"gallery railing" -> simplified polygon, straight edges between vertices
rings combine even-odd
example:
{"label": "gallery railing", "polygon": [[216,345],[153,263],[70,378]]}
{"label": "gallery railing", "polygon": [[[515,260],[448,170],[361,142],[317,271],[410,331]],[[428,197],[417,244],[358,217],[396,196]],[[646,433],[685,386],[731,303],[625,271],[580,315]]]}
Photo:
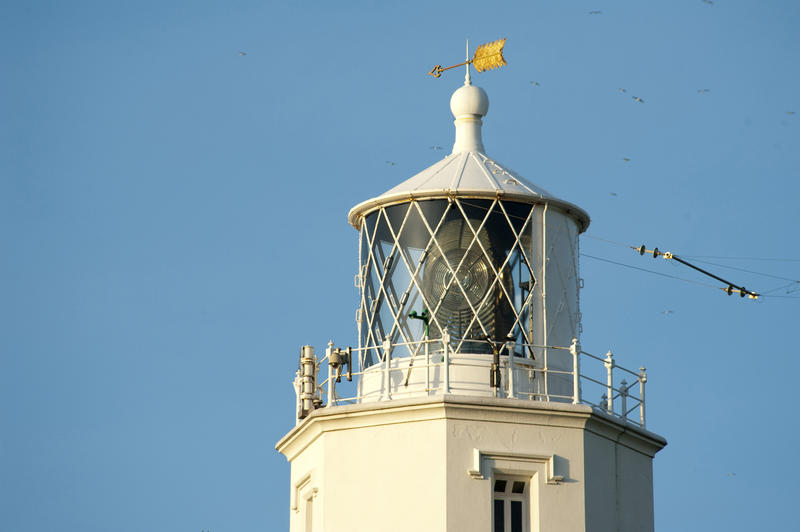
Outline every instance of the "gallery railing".
{"label": "gallery railing", "polygon": [[[304,346],[301,350],[300,366],[295,381],[298,421],[315,409],[346,404],[353,404],[443,394],[477,395],[538,401],[586,404],[624,421],[644,428],[646,424],[645,388],[647,377],[645,367],[635,371],[617,365],[611,350],[601,357],[584,351],[575,339],[570,346],[548,346],[516,343],[498,344],[484,341],[484,354],[453,352],[451,337],[405,343],[383,343],[382,349],[368,348],[337,348],[330,342],[322,359],[317,359],[312,346]],[[404,356],[391,356],[399,348],[403,348]],[[537,359],[520,354],[538,353]],[[324,367],[328,375],[320,379]]]}

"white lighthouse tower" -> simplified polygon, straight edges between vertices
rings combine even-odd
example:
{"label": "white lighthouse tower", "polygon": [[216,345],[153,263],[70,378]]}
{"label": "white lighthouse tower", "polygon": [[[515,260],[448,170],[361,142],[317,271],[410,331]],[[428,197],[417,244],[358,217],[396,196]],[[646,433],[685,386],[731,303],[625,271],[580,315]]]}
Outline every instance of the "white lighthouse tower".
{"label": "white lighthouse tower", "polygon": [[584,210],[547,192],[486,155],[480,129],[490,103],[485,92],[470,83],[469,75],[450,100],[456,131],[452,154],[383,194],[353,207],[348,222],[360,232],[359,268],[355,278],[362,300],[356,313],[359,346],[328,345],[318,357],[313,346],[302,347],[296,383],[298,424],[276,444],[291,464],[291,532],[484,531],[488,532],[615,531],[653,531],[652,458],[667,442],[645,428],[645,371],[620,368],[610,351],[598,357],[582,350],[578,340],[580,329],[578,254],[579,235],[590,221]]}

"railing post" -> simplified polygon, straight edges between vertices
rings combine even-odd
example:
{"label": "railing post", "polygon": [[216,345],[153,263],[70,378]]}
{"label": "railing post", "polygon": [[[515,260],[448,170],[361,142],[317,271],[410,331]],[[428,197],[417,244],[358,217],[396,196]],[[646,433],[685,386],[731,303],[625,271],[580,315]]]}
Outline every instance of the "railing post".
{"label": "railing post", "polygon": [[388,338],[383,341],[382,347],[384,352],[384,360],[385,364],[384,369],[384,395],[383,399],[387,400],[391,400],[391,377],[390,373],[391,367],[391,342]]}
{"label": "railing post", "polygon": [[425,363],[426,367],[426,385],[425,392],[426,390],[426,395],[430,395],[430,364],[429,339],[426,338],[424,341]]}
{"label": "railing post", "polygon": [[442,334],[443,352],[443,394],[450,394],[450,382],[449,367],[450,363],[449,358],[449,349],[450,339],[449,334]]}
{"label": "railing post", "polygon": [[578,404],[581,402],[580,389],[580,358],[579,360],[580,348],[577,338],[573,338],[570,348],[570,352],[573,358],[573,404]]}
{"label": "railing post", "polygon": [[646,425],[645,410],[645,384],[647,381],[646,368],[641,365],[638,377],[639,383],[639,389],[640,401],[639,410],[640,424],[643,429]]}
{"label": "railing post", "polygon": [[544,384],[544,400],[550,402],[549,393],[549,388],[548,357],[548,353],[546,345],[543,349],[543,365],[542,372]]}
{"label": "railing post", "polygon": [[607,380],[606,401],[607,403],[606,408],[608,413],[613,413],[613,368],[615,364],[613,358],[613,353],[609,350],[606,355],[604,362],[604,364],[607,370]]}
{"label": "railing post", "polygon": [[514,359],[514,351],[516,344],[516,340],[508,340],[506,343],[506,350],[508,357],[508,375],[507,379],[508,385],[508,397],[515,398],[515,382]]}
{"label": "railing post", "polygon": [[334,390],[335,385],[334,370],[331,364],[331,357],[333,350],[334,342],[330,340],[326,349],[326,355],[328,362],[328,373],[327,400],[327,406],[333,406],[334,404],[335,391]]}
{"label": "railing post", "polygon": [[627,381],[623,378],[620,383],[621,408],[622,419],[627,419],[627,400],[628,390]]}

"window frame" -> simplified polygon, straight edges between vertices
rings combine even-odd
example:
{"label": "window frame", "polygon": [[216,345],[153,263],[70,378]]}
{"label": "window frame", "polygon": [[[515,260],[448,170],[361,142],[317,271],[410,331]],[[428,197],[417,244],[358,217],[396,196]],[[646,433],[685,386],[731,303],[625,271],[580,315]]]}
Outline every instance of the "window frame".
{"label": "window frame", "polygon": [[[512,502],[520,502],[522,510],[521,513],[521,527],[519,532],[531,532],[531,521],[530,496],[533,477],[522,475],[494,474],[491,478],[491,520],[493,532],[513,532],[512,525]],[[496,501],[502,501],[503,509],[503,530],[499,531],[495,529],[496,523]],[[514,493],[513,488],[517,482],[523,482],[523,489],[522,493]],[[496,490],[498,481],[505,481],[504,491],[499,492]]]}
{"label": "window frame", "polygon": [[568,462],[564,457],[553,454],[545,455],[523,452],[474,448],[471,462],[467,470],[469,477],[478,481],[485,482],[485,500],[492,505],[489,509],[489,523],[493,529],[493,502],[494,477],[520,478],[529,480],[527,513],[529,521],[529,532],[539,532],[541,528],[541,512],[540,503],[541,491],[546,486],[553,486],[561,484],[568,475]]}
{"label": "window frame", "polygon": [[291,504],[291,508],[300,519],[299,529],[308,532],[313,531],[315,517],[314,504],[319,492],[312,471],[303,476],[295,484],[292,493]]}

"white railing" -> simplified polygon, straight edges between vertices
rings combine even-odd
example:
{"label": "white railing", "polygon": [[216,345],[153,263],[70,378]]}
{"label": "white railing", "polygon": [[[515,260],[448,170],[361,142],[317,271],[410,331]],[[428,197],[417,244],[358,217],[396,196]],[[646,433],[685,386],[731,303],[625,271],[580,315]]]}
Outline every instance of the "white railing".
{"label": "white railing", "polygon": [[[583,351],[577,341],[566,347],[511,343],[492,345],[497,354],[476,354],[453,352],[449,336],[440,339],[401,343],[384,342],[381,348],[337,348],[330,342],[322,359],[317,360],[312,348],[306,346],[301,351],[301,365],[295,380],[297,395],[298,419],[302,419],[313,409],[332,406],[443,394],[475,395],[589,405],[619,419],[642,427],[646,426],[645,389],[647,378],[644,366],[637,372],[618,366],[611,351],[602,357]],[[537,359],[501,354],[519,349],[524,353],[538,352],[543,355]],[[400,347],[411,356],[393,357],[393,352]],[[319,373],[327,366],[327,376],[321,380]],[[368,356],[373,356],[373,364],[364,367]]]}

